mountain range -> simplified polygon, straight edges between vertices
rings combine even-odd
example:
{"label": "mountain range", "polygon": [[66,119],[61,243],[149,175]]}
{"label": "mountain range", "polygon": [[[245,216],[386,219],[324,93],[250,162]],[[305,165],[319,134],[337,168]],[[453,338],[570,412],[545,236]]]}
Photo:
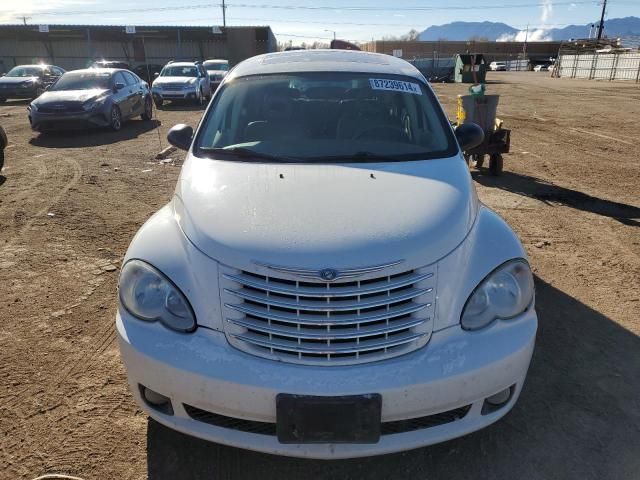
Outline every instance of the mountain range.
{"label": "mountain range", "polygon": [[[454,22],[442,25],[430,26],[419,35],[418,39],[424,41],[445,40],[466,40],[483,38],[493,41],[523,39],[525,33],[504,23],[484,21],[485,22]],[[538,29],[529,31],[529,40],[568,40],[574,38],[587,38],[592,24],[584,25],[570,25],[563,28]],[[605,20],[604,34],[610,38],[640,36],[640,18],[632,16],[628,17]]]}

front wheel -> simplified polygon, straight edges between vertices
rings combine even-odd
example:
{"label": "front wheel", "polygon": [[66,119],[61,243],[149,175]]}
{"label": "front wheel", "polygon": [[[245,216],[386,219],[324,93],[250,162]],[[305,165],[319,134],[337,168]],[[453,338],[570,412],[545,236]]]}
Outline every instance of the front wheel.
{"label": "front wheel", "polygon": [[495,176],[501,176],[503,169],[503,158],[501,154],[491,154],[489,160],[489,169],[490,175]]}
{"label": "front wheel", "polygon": [[472,157],[472,164],[475,168],[479,169],[482,168],[483,164],[484,164],[485,156],[481,154],[474,154]]}
{"label": "front wheel", "polygon": [[153,115],[153,103],[149,97],[148,96],[145,100],[144,110],[142,114],[141,115],[142,120],[146,121],[150,121],[152,119]]}
{"label": "front wheel", "polygon": [[114,131],[118,131],[121,129],[122,125],[122,118],[120,110],[117,106],[114,105],[111,110],[110,119],[110,128]]}

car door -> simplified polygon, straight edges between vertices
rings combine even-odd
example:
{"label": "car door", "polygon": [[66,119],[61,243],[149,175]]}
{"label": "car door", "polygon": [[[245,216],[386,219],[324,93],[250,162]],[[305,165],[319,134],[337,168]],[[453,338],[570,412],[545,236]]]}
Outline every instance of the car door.
{"label": "car door", "polygon": [[209,79],[207,72],[203,65],[199,64],[198,66],[199,78],[199,83],[204,96],[210,98],[211,94],[211,91]]}
{"label": "car door", "polygon": [[125,78],[122,72],[118,71],[113,76],[113,84],[114,88],[117,84],[121,84],[124,87],[116,91],[115,90],[113,95],[114,101],[118,106],[123,120],[129,118],[131,115],[131,101],[130,97],[132,89],[127,83]]}
{"label": "car door", "polygon": [[131,116],[135,116],[143,113],[144,109],[144,92],[141,84],[138,78],[130,72],[126,71],[121,72],[127,81],[127,88],[130,93],[129,98],[130,102]]}

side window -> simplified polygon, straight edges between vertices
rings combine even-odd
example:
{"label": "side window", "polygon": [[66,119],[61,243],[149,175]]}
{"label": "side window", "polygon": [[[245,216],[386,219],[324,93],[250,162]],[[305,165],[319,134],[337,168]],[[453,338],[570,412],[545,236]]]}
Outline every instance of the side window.
{"label": "side window", "polygon": [[134,85],[138,83],[134,76],[129,72],[122,72],[122,73],[124,76],[128,85]]}
{"label": "side window", "polygon": [[120,83],[124,85],[127,85],[127,83],[122,73],[120,72],[116,72],[113,77],[113,83],[114,85],[118,83]]}
{"label": "side window", "polygon": [[52,69],[55,75],[57,76],[61,76],[64,72],[63,70],[57,67],[52,67]]}

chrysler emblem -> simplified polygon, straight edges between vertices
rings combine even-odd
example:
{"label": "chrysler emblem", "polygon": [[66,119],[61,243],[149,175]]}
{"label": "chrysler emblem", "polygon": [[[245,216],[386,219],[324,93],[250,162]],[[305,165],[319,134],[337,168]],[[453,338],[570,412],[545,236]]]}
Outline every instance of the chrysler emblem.
{"label": "chrysler emblem", "polygon": [[329,268],[325,269],[324,269],[319,272],[322,279],[327,281],[331,281],[336,279],[338,275],[338,271]]}

